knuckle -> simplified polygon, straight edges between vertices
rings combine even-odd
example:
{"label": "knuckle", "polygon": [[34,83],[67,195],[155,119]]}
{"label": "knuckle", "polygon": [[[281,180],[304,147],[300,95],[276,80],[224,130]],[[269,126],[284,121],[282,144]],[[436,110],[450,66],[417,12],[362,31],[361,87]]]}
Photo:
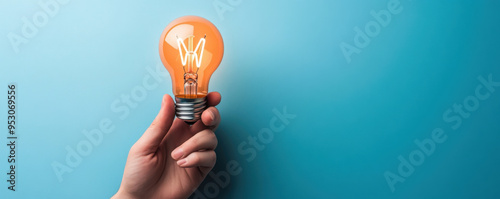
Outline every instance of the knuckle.
{"label": "knuckle", "polygon": [[209,134],[210,133],[206,131],[206,129],[205,129],[203,130],[202,130],[196,134],[193,138],[196,137],[200,139],[205,139]]}
{"label": "knuckle", "polygon": [[191,162],[192,160],[193,164],[197,164],[200,163],[201,159],[199,155],[197,154],[193,154],[191,158]]}
{"label": "knuckle", "polygon": [[205,136],[209,138],[213,138],[211,137],[216,135],[214,133],[213,131],[209,129],[206,129],[201,132],[205,135],[203,136]]}
{"label": "knuckle", "polygon": [[206,129],[207,130],[204,130],[205,134],[205,138],[211,143],[214,143],[214,147],[217,146],[218,142],[217,138],[215,134],[212,130],[208,129]]}
{"label": "knuckle", "polygon": [[195,136],[190,139],[191,145],[192,146],[196,146],[200,144],[200,138],[196,136]]}
{"label": "knuckle", "polygon": [[153,120],[153,121],[149,127],[150,129],[155,128],[158,124],[159,123],[155,120],[157,119]]}
{"label": "knuckle", "polygon": [[217,155],[215,151],[213,151],[211,152],[212,156],[211,155],[213,162],[215,162],[217,158]]}
{"label": "knuckle", "polygon": [[146,132],[158,132],[162,130],[158,127],[158,125],[156,121],[155,120],[148,128],[147,130],[146,128]]}
{"label": "knuckle", "polygon": [[213,133],[211,138],[214,144],[214,148],[216,148],[218,144],[218,140],[216,136],[215,137],[215,133],[214,135]]}
{"label": "knuckle", "polygon": [[214,166],[216,162],[217,158],[217,156],[214,150],[213,152],[212,150],[210,158],[211,164],[211,166]]}
{"label": "knuckle", "polygon": [[136,144],[132,145],[132,146],[129,151],[129,154],[132,154],[136,152],[137,150],[137,146],[138,148],[137,144]]}

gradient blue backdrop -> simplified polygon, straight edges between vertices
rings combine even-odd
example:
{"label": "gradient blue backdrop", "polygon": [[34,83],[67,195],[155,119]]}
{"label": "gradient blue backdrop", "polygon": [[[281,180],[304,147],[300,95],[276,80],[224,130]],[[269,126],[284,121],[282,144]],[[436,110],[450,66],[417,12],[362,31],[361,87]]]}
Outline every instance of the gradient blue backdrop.
{"label": "gradient blue backdrop", "polygon": [[[366,1],[307,1],[303,0],[255,1],[219,1],[231,8],[219,14],[211,1],[69,1],[31,38],[15,52],[7,37],[9,33],[21,34],[22,17],[30,18],[42,10],[37,1],[0,1],[0,117],[0,169],[0,173],[7,173],[6,91],[8,83],[15,82],[18,86],[18,183],[16,192],[7,190],[7,175],[0,174],[0,198],[104,198],[112,196],[119,187],[128,150],[148,126],[158,111],[163,93],[172,94],[169,76],[147,95],[123,120],[110,107],[113,102],[142,84],[148,68],[162,67],[158,52],[159,37],[165,26],[175,18],[186,15],[197,15],[207,18],[219,28],[225,43],[224,59],[212,78],[209,90],[221,92],[223,98],[219,108],[223,119],[217,134],[219,139],[218,162],[213,171],[223,171],[228,160],[238,160],[242,169],[241,174],[231,177],[229,186],[219,189],[218,197],[225,198],[500,198],[500,156],[499,91],[493,92],[455,131],[443,119],[442,114],[455,103],[461,103],[480,84],[476,77],[492,75],[493,80],[500,81],[500,26],[499,1],[446,1],[400,0],[403,12],[392,16],[391,22],[358,54],[353,54],[351,63],[347,62],[339,46],[342,41],[353,45],[354,27],[362,27],[374,20],[369,11],[387,9],[388,0]],[[55,161],[65,163],[66,146],[74,147],[85,138],[81,131],[96,128],[102,118],[110,118],[116,127],[113,133],[104,135],[104,139],[81,164],[59,182],[50,165]],[[413,140],[429,138],[433,129],[441,127],[448,137],[403,183],[398,183],[392,193],[383,175],[387,170],[396,173],[400,155],[405,157],[417,148]],[[274,116],[273,109],[281,110],[297,115],[252,161],[247,161],[248,156],[238,152],[238,145],[268,126]],[[208,183],[215,181],[208,178],[199,191]]]}

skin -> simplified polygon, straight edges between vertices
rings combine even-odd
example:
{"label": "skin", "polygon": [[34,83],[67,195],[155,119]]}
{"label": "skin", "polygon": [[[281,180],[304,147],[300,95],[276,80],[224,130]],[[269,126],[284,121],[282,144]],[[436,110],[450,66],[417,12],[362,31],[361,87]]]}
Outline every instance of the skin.
{"label": "skin", "polygon": [[216,161],[216,155],[214,151],[217,145],[217,139],[214,132],[220,122],[220,116],[218,111],[214,106],[218,105],[221,99],[220,93],[215,92],[207,94],[207,102],[209,107],[202,114],[201,120],[190,126],[183,121],[175,117],[175,111],[173,99],[167,94],[163,98],[161,109],[152,123],[142,136],[130,149],[120,187],[118,191],[112,198],[186,198],[190,196],[200,184],[213,167]]}

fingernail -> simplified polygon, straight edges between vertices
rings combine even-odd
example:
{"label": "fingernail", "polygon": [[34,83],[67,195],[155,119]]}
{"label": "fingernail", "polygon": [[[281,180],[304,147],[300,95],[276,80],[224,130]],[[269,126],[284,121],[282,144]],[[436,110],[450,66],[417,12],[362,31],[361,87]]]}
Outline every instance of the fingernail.
{"label": "fingernail", "polygon": [[183,150],[181,149],[175,149],[172,153],[172,158],[177,160],[178,159],[182,157],[183,155]]}
{"label": "fingernail", "polygon": [[186,164],[187,160],[186,159],[182,159],[178,161],[177,160],[177,164],[180,166],[184,166],[182,165]]}
{"label": "fingernail", "polygon": [[211,123],[214,124],[215,122],[215,116],[213,112],[214,111],[209,111],[210,115],[209,113],[211,119]]}
{"label": "fingernail", "polygon": [[165,94],[162,99],[162,106],[164,106],[166,97]]}

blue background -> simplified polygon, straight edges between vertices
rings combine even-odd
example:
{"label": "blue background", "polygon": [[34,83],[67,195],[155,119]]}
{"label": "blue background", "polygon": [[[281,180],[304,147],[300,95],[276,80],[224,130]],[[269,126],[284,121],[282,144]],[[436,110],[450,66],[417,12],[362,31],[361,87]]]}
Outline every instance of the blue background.
{"label": "blue background", "polygon": [[[170,79],[167,75],[124,117],[110,108],[112,103],[142,85],[143,78],[158,66],[165,73],[158,54],[158,40],[165,26],[175,18],[186,15],[199,15],[211,21],[219,28],[225,43],[225,55],[219,68],[212,77],[210,91],[220,91],[223,98],[219,108],[223,119],[217,133],[219,141],[218,160],[214,172],[224,171],[228,161],[235,160],[242,166],[241,174],[231,177],[229,185],[214,194],[222,198],[500,198],[500,157],[499,88],[486,100],[479,102],[479,106],[455,131],[450,127],[455,124],[443,121],[443,113],[473,94],[481,76],[487,78],[491,73],[493,81],[500,81],[500,38],[500,1],[445,1],[401,0],[402,13],[392,15],[391,22],[364,48],[348,63],[339,46],[342,41],[354,46],[354,27],[364,28],[373,18],[369,11],[387,9],[388,0],[366,1],[310,1],[300,0],[258,1],[219,1],[231,9],[219,13],[211,1],[78,1],[74,0],[62,6],[33,37],[16,52],[8,39],[8,33],[20,34],[24,16],[31,22],[34,14],[44,11],[35,1],[0,1],[0,14],[0,111],[4,122],[0,122],[0,173],[8,173],[6,137],[7,83],[15,82],[18,87],[18,170],[16,192],[7,190],[7,175],[0,174],[0,198],[104,198],[112,196],[119,187],[128,150],[148,126],[157,113],[163,93],[172,94]],[[103,117],[112,120],[115,127],[71,173],[66,173],[60,183],[51,166],[54,161],[65,164],[66,146],[73,147],[86,138],[81,131],[95,129]],[[434,128],[441,128],[448,136],[404,182],[397,184],[392,192],[383,174],[388,171],[398,174],[399,156],[405,157],[418,148],[413,140],[430,138]],[[239,145],[268,126],[274,115],[273,108],[281,112],[285,106],[288,113],[296,115],[283,131],[275,133],[273,139],[249,162],[249,155],[238,152]],[[206,196],[203,188],[214,180],[208,177],[198,191]]]}

